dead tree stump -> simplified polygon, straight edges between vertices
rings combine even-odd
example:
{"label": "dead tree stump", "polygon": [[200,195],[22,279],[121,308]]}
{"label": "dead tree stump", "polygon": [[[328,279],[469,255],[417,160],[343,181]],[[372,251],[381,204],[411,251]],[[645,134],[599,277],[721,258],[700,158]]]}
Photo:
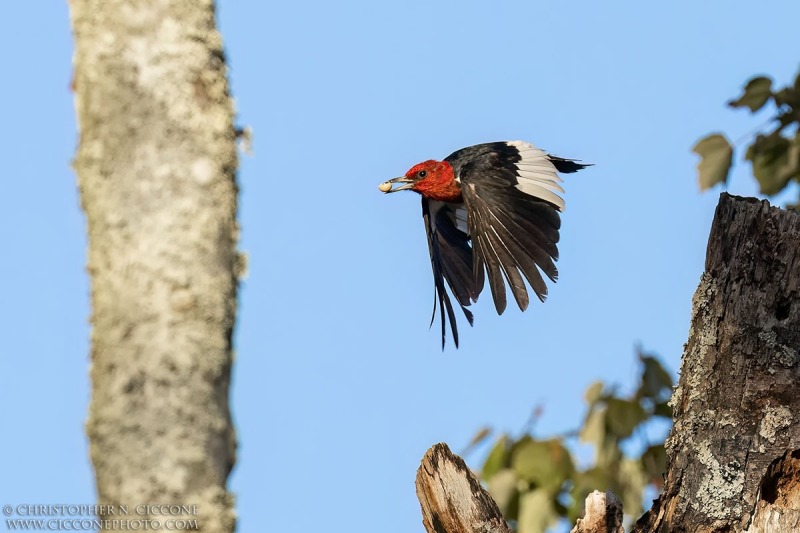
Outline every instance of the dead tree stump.
{"label": "dead tree stump", "polygon": [[424,525],[428,533],[510,533],[498,506],[460,457],[452,453],[446,444],[440,443],[430,448],[426,453],[418,470],[416,480],[416,492],[421,505]]}
{"label": "dead tree stump", "polygon": [[780,468],[800,450],[800,253],[800,215],[769,206],[768,202],[722,194],[714,219],[707,249],[706,268],[694,297],[689,339],[685,347],[679,382],[671,402],[674,409],[674,426],[666,443],[668,462],[663,494],[636,524],[635,532],[736,531],[800,531],[800,528],[759,529],[752,516],[760,507],[770,506],[769,518],[777,528],[780,514],[796,516],[800,506],[800,488],[796,467]]}
{"label": "dead tree stump", "polygon": [[[668,460],[663,493],[632,529],[637,533],[703,532],[708,533],[800,533],[800,214],[771,207],[768,202],[722,194],[716,211],[707,250],[706,268],[694,297],[690,332],[683,356],[680,379],[671,402],[674,409],[674,425],[666,444]],[[423,523],[429,533],[508,532],[497,506],[460,459],[439,443],[427,452],[417,475],[417,492],[423,511]],[[587,498],[587,515],[572,530],[577,533],[620,532],[621,505],[611,493],[596,493]]]}

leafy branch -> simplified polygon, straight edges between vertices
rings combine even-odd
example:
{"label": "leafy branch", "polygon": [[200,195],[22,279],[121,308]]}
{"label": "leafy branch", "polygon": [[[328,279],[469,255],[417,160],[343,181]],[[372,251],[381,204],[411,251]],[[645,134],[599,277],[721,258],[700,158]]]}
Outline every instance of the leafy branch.
{"label": "leafy branch", "polygon": [[[622,498],[624,509],[633,515],[641,514],[645,488],[660,490],[666,460],[663,443],[642,442],[645,426],[656,419],[671,422],[672,411],[668,403],[672,390],[672,378],[656,358],[639,351],[638,356],[641,366],[640,380],[635,393],[626,396],[617,394],[616,388],[597,382],[588,387],[585,394],[587,410],[582,426],[574,431],[547,438],[537,438],[532,427],[542,411],[540,406],[536,408],[522,435],[516,438],[504,433],[496,439],[483,464],[480,475],[506,518],[518,522],[518,533],[541,533],[564,517],[572,524],[582,514],[585,497],[594,490],[611,490]],[[593,464],[580,468],[569,446],[577,438],[595,449]],[[468,450],[492,436],[490,428],[482,428],[473,439]],[[641,453],[634,455],[624,453],[637,438]]]}
{"label": "leafy branch", "polygon": [[[740,97],[727,103],[731,108],[747,108],[753,114],[771,104],[774,114],[765,125],[765,130],[758,133],[746,149],[745,159],[750,161],[754,175],[760,186],[760,192],[771,197],[784,190],[792,180],[800,182],[800,107],[800,73],[792,84],[779,89],[773,89],[773,80],[764,76],[757,76],[748,81]],[[705,190],[717,184],[726,182],[732,165],[734,147],[722,133],[713,133],[698,141],[691,150],[702,157],[698,165],[698,176],[701,190]]]}

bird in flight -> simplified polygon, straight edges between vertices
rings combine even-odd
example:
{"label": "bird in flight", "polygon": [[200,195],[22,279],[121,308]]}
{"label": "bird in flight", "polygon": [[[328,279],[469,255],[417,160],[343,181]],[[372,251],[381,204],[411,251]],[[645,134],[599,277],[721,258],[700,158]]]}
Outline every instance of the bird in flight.
{"label": "bird in flight", "polygon": [[505,283],[522,312],[528,307],[529,297],[523,276],[541,302],[547,297],[547,288],[540,271],[552,281],[556,282],[560,217],[566,203],[557,193],[564,193],[558,173],[572,173],[591,165],[553,156],[521,140],[480,144],[458,150],[440,161],[430,160],[415,165],[403,176],[383,182],[378,187],[385,194],[409,189],[422,195],[422,209],[434,279],[435,295],[431,326],[436,316],[437,304],[441,316],[442,346],[444,350],[448,321],[454,342],[458,348],[458,330],[452,303],[445,287],[446,282],[469,323],[473,325],[473,314],[467,307],[477,301],[487,277],[497,313],[502,315],[507,305]]}

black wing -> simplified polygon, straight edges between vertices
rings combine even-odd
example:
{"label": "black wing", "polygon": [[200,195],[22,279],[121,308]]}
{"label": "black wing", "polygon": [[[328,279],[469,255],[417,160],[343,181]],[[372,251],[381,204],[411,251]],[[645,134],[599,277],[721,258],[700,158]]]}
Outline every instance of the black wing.
{"label": "black wing", "polygon": [[563,192],[557,172],[574,172],[587,166],[574,161],[551,156],[529,144],[516,141],[483,144],[457,151],[444,159],[453,165],[469,215],[468,227],[473,247],[473,271],[477,285],[480,279],[481,285],[485,268],[498,314],[502,314],[507,306],[505,287],[506,281],[520,309],[524,311],[530,303],[523,275],[541,302],[547,297],[547,287],[542,277],[541,271],[554,282],[559,274],[554,263],[558,258],[557,244],[559,239],[560,213],[565,204],[556,192]]}
{"label": "black wing", "polygon": [[458,333],[454,310],[445,286],[446,281],[467,319],[473,325],[473,315],[466,307],[476,300],[482,286],[482,279],[479,288],[472,270],[473,259],[472,250],[469,244],[469,235],[457,226],[466,224],[466,212],[463,204],[453,204],[422,198],[422,210],[427,236],[435,286],[434,306],[431,321],[431,326],[436,315],[437,303],[441,317],[442,339],[442,349],[445,344],[446,322],[449,321],[454,343],[458,347]]}

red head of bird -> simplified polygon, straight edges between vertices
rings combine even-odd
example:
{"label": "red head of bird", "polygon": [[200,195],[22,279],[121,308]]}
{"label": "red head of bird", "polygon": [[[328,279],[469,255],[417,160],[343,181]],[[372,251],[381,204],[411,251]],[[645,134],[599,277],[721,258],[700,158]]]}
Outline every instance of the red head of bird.
{"label": "red head of bird", "polygon": [[[462,201],[461,188],[455,176],[452,165],[445,161],[428,160],[414,166],[406,172],[404,176],[390,180],[382,185],[382,190],[389,186],[384,192],[396,192],[402,190],[413,190],[432,200],[451,202],[458,202]],[[400,187],[392,188],[392,184],[401,183]]]}

